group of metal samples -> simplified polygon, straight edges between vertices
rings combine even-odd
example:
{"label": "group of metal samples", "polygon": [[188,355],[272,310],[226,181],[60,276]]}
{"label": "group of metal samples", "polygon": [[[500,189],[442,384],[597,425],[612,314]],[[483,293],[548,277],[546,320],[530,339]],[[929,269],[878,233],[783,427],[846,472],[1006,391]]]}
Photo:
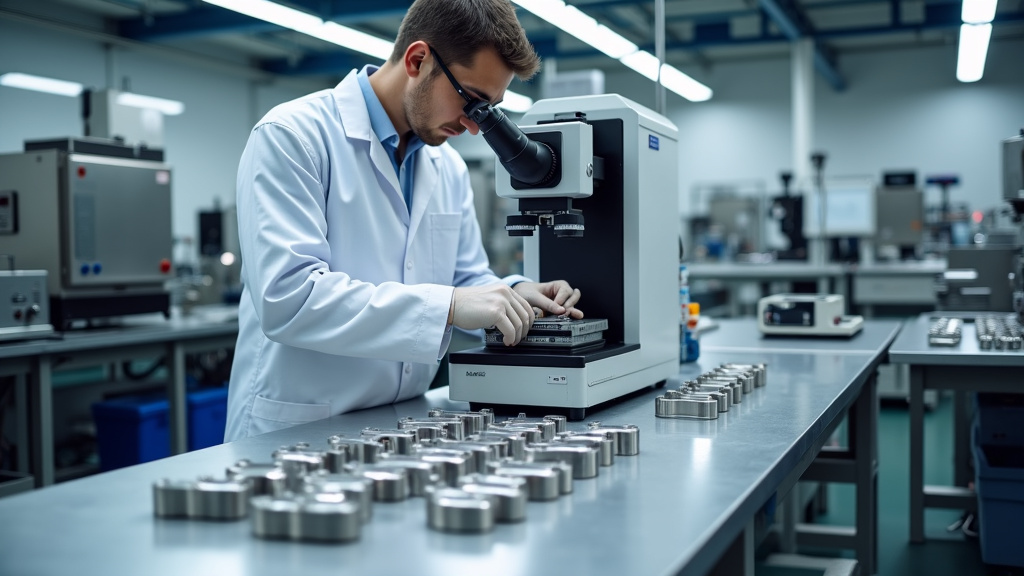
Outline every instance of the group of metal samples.
{"label": "group of metal samples", "polygon": [[934,321],[931,325],[928,332],[928,341],[929,345],[938,346],[956,346],[961,342],[963,319],[952,317],[941,317]]}
{"label": "group of metal samples", "polygon": [[700,375],[696,379],[686,381],[676,389],[666,390],[665,394],[655,398],[655,416],[663,418],[689,418],[705,420],[717,419],[720,413],[728,412],[731,406],[742,402],[744,395],[749,394],[766,385],[766,364],[735,364],[727,363]]}
{"label": "group of metal samples", "polygon": [[991,350],[1022,351],[1022,328],[1013,317],[987,316],[979,316],[975,321],[979,348],[985,350]]}
{"label": "group of metal samples", "polygon": [[360,539],[363,525],[371,520],[373,503],[402,501],[412,497],[424,497],[429,527],[442,531],[479,533],[491,530],[496,523],[524,521],[527,501],[550,501],[573,492],[573,480],[597,477],[600,467],[613,465],[616,456],[639,455],[639,428],[633,425],[607,425],[594,421],[581,431],[567,431],[565,416],[517,417],[496,423],[491,410],[469,411],[431,410],[425,418],[403,417],[394,429],[366,428],[356,437],[331,435],[321,449],[302,443],[277,449],[268,463],[256,463],[244,459],[227,468],[225,478],[201,477],[193,481],[160,480],[153,484],[154,513],[156,517],[232,521],[250,517],[255,537],[318,542],[346,542]]}

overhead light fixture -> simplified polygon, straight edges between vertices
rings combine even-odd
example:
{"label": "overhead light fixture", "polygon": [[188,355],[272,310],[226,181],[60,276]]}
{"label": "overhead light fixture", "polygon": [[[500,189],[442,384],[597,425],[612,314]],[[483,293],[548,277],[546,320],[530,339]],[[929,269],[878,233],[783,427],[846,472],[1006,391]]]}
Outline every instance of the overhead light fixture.
{"label": "overhead light fixture", "polygon": [[[204,0],[205,2],[317,38],[344,48],[386,61],[392,54],[394,43],[330,21],[325,21],[318,17],[268,0]],[[506,92],[505,99],[499,106],[514,112],[525,112],[532,104],[532,99],[513,92]]]}
{"label": "overhead light fixture", "polygon": [[77,97],[82,91],[84,87],[79,83],[21,73],[15,72],[11,72],[0,75],[0,85],[66,96]]}
{"label": "overhead light fixture", "polygon": [[969,24],[980,24],[991,23],[995,16],[997,4],[997,0],[963,0],[962,7],[962,22]]}
{"label": "overhead light fixture", "polygon": [[667,88],[678,94],[685,95],[686,98],[694,102],[700,102],[708,100],[712,97],[713,93],[711,89],[675,68],[669,65],[665,64],[661,66],[661,82]]}
{"label": "overhead light fixture", "polygon": [[956,77],[959,81],[967,83],[977,81],[982,78],[992,29],[992,24],[962,24],[960,31],[958,56]]}
{"label": "overhead light fixture", "polygon": [[956,78],[962,82],[968,83],[977,81],[982,78],[989,44],[991,37],[992,27],[991,23],[996,15],[997,0],[963,0],[961,13],[963,22],[960,31]]}
{"label": "overhead light fixture", "polygon": [[645,51],[638,51],[619,59],[623,64],[644,76],[653,81],[658,81],[659,69],[661,63],[657,57]]}
{"label": "overhead light fixture", "polygon": [[117,94],[116,99],[116,103],[121,105],[139,108],[157,110],[168,116],[180,115],[184,110],[184,104],[179,101],[143,95],[127,92],[122,92]]}
{"label": "overhead light fixture", "polygon": [[652,54],[639,50],[638,46],[562,0],[512,0],[518,5],[551,24],[607,55],[614,58],[653,81],[658,81],[660,69],[663,86],[691,101],[698,102],[710,99],[713,94],[711,89],[674,67],[662,63]]}

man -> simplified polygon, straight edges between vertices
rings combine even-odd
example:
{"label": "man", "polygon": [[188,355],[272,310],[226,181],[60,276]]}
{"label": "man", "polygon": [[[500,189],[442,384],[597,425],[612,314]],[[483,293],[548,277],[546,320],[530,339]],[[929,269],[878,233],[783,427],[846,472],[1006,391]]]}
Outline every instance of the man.
{"label": "man", "polygon": [[464,99],[442,71],[443,65],[470,95],[498,104],[515,74],[524,80],[536,73],[540,62],[507,0],[416,0],[403,20],[392,56],[379,69],[371,66],[352,72],[334,89],[321,91],[276,107],[252,130],[238,169],[237,200],[244,287],[239,312],[239,333],[230,383],[227,442],[359,409],[403,400],[425,393],[447,348],[453,326],[469,329],[497,326],[507,345],[516,345],[531,327],[535,312],[583,317],[575,306],[581,294],[563,281],[534,283],[521,276],[499,279],[491,272],[481,242],[466,165],[445,141],[467,130],[475,135],[480,128],[463,114]]}

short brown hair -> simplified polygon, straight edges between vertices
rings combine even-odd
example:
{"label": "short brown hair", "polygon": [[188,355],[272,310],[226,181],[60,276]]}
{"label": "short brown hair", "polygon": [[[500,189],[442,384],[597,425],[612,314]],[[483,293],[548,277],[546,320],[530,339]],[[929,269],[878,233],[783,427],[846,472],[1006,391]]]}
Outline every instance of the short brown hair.
{"label": "short brown hair", "polygon": [[515,9],[509,0],[415,0],[402,21],[390,60],[393,64],[400,62],[410,44],[421,39],[436,50],[447,65],[457,64],[467,67],[471,66],[477,53],[486,48],[494,48],[498,54],[520,80],[529,80],[540,68],[540,59],[527,37],[516,16]]}

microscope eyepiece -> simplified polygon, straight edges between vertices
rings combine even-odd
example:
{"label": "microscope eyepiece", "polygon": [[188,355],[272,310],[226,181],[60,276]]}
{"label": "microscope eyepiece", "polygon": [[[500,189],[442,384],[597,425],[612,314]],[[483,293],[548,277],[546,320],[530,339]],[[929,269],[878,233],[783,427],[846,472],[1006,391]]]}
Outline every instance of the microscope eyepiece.
{"label": "microscope eyepiece", "polygon": [[499,161],[514,179],[532,186],[542,187],[556,176],[556,155],[547,144],[529,139],[516,124],[511,121],[502,111],[481,100],[475,100],[464,107],[465,114],[478,125],[487,143],[494,151]]}

